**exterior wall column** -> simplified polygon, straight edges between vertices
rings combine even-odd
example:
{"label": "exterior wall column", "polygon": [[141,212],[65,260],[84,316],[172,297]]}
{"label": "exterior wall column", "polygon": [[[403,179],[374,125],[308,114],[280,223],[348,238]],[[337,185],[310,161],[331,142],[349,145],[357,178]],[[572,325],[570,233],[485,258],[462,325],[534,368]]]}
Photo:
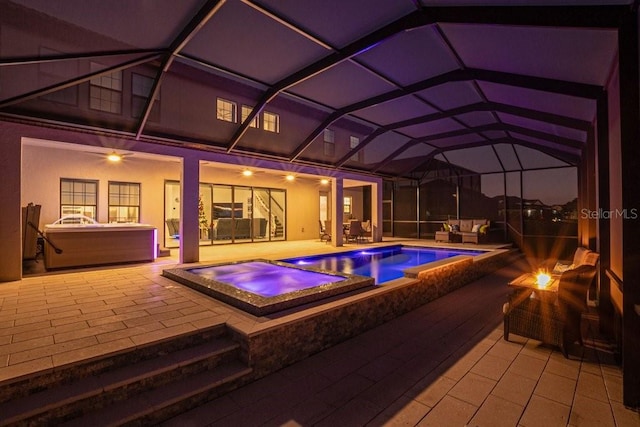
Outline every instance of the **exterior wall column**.
{"label": "exterior wall column", "polygon": [[[611,298],[611,281],[606,273],[611,267],[611,250],[610,225],[608,220],[604,218],[597,218],[597,245],[596,249],[600,254],[600,261],[598,296],[599,328],[606,336],[613,336],[614,332],[613,324],[614,310]],[[609,168],[610,161],[609,156],[609,116],[608,93],[605,92],[597,101],[596,138],[597,149],[596,153],[596,179],[597,183],[596,192],[596,207],[606,210],[612,209],[608,190],[610,185]]]}
{"label": "exterior wall column", "polygon": [[9,127],[8,129],[4,124],[0,124],[0,143],[2,147],[2,154],[0,158],[0,176],[2,184],[0,188],[0,199],[2,203],[2,215],[0,215],[0,227],[3,231],[0,243],[0,282],[16,281],[22,278],[22,250],[21,197],[21,137]]}
{"label": "exterior wall column", "polygon": [[623,402],[626,407],[640,408],[640,332],[640,245],[640,219],[632,214],[639,212],[637,184],[640,180],[640,66],[638,10],[637,4],[623,16],[618,34],[620,93],[620,101],[621,179],[622,211],[628,212],[629,217],[622,219],[622,252],[623,256],[622,275],[623,290],[622,337],[623,392]]}
{"label": "exterior wall column", "polygon": [[332,186],[332,190],[331,194],[333,199],[332,202],[332,218],[331,227],[332,245],[336,247],[343,246],[343,231],[344,197],[343,178],[335,178],[331,180]]}
{"label": "exterior wall column", "polygon": [[371,225],[372,235],[372,242],[378,242],[382,241],[383,219],[383,181],[379,180],[378,182],[372,184],[371,216],[372,221]]}
{"label": "exterior wall column", "polygon": [[180,219],[180,254],[179,258],[181,263],[190,263],[199,261],[199,236],[198,213],[199,185],[200,167],[198,158],[194,156],[183,157],[182,168],[180,206],[181,212]]}

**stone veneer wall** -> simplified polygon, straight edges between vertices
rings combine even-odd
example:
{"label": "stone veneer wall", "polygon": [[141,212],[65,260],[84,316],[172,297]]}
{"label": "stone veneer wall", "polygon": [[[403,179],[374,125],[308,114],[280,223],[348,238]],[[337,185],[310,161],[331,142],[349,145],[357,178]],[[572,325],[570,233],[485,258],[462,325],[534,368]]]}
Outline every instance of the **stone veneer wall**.
{"label": "stone veneer wall", "polygon": [[428,269],[408,272],[411,277],[394,280],[370,290],[282,318],[277,325],[246,334],[229,324],[231,335],[240,343],[245,361],[254,369],[253,375],[256,379],[273,372],[393,319],[473,281],[513,261],[515,251],[503,250],[473,257],[460,256],[430,264]]}

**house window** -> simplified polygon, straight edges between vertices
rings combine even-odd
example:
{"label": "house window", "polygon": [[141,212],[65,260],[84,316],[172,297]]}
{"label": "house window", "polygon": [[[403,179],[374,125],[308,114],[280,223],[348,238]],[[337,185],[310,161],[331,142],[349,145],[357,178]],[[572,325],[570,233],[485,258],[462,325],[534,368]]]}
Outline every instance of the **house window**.
{"label": "house window", "polygon": [[324,142],[335,143],[335,133],[334,131],[329,129],[325,129],[323,135]]}
{"label": "house window", "polygon": [[[132,117],[139,118],[143,115],[145,106],[154,84],[154,78],[134,73],[132,73]],[[159,121],[160,111],[160,92],[158,89],[148,118],[151,121]]]}
{"label": "house window", "polygon": [[60,218],[69,217],[60,222],[67,223],[79,223],[83,222],[81,216],[84,216],[97,221],[97,199],[98,181],[94,180],[88,180],[70,179],[62,178],[60,181]]}
{"label": "house window", "polygon": [[235,123],[236,121],[236,112],[237,108],[235,103],[221,98],[217,98],[217,102],[216,115],[217,119],[220,120]]}
{"label": "house window", "polygon": [[[242,121],[243,123],[252,111],[252,108],[248,106],[243,105],[241,111],[242,117]],[[258,126],[258,116],[256,115],[251,122],[250,121],[249,127],[257,128]]]}
{"label": "house window", "polygon": [[[350,138],[350,148],[352,149],[356,148],[359,144],[360,143],[360,139],[358,137],[352,136]],[[352,155],[350,159],[357,162],[362,162],[362,150],[361,150]]]}
{"label": "house window", "polygon": [[[115,72],[93,77],[90,82],[89,105],[91,109],[113,113],[120,114],[122,109],[122,71]],[[91,73],[97,72],[104,68],[102,65],[91,62]]]}
{"label": "house window", "polygon": [[325,129],[323,134],[324,148],[324,155],[328,157],[335,157],[335,132],[329,129]]}
{"label": "house window", "polygon": [[263,126],[264,130],[277,133],[279,132],[279,115],[274,113],[266,112],[266,110],[263,114]]}
{"label": "house window", "polygon": [[[39,64],[39,82],[42,87],[52,86],[73,78],[77,76],[78,72],[77,62],[73,61],[52,61],[50,62],[44,62]],[[46,100],[76,106],[78,105],[78,86],[72,86],[67,88],[58,90],[42,96],[40,98]],[[62,54],[62,52],[44,47],[40,47],[40,56],[50,56]]]}
{"label": "house window", "polygon": [[344,197],[343,200],[343,205],[344,209],[343,210],[344,214],[349,215],[351,215],[352,211],[352,197]]}
{"label": "house window", "polygon": [[140,183],[116,182],[109,182],[109,197],[108,195],[109,204],[108,208],[109,216],[108,221],[111,223],[136,223],[140,222]]}

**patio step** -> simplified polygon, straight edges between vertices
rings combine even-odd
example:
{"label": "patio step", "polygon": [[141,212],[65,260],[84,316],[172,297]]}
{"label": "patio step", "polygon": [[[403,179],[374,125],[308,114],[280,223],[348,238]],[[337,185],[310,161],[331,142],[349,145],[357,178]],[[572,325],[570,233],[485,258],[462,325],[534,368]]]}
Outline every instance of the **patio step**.
{"label": "patio step", "polygon": [[239,360],[239,345],[220,332],[219,328],[202,333],[193,334],[95,360],[66,369],[63,376],[49,372],[41,375],[48,378],[32,378],[22,384],[30,391],[0,403],[0,425],[52,425],[89,426],[120,425],[130,423],[149,425],[164,420],[201,404],[241,385],[253,370]]}

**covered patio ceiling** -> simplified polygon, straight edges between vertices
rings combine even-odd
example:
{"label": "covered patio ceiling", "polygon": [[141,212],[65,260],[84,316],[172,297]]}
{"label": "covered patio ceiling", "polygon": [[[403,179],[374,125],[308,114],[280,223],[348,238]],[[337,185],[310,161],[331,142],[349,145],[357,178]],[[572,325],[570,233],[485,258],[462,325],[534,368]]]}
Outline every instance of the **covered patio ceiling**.
{"label": "covered patio ceiling", "polygon": [[[38,121],[123,133],[139,140],[183,144],[196,148],[399,178],[416,178],[435,163],[456,165],[475,173],[485,173],[577,165],[595,129],[597,107],[617,60],[619,16],[633,2],[629,0],[538,1],[352,0],[169,0],[109,2],[98,0],[0,0],[0,112],[6,119]],[[168,130],[149,121],[163,85],[182,81],[185,99],[202,84],[232,87],[252,101],[253,111],[229,133],[192,137],[177,126]],[[51,94],[87,84],[92,78],[143,65],[153,68],[155,77],[140,114],[135,120],[116,117],[101,121],[89,114],[43,113],[36,101]],[[272,103],[298,105],[309,110],[306,130],[279,147],[247,136],[251,120]],[[323,130],[334,125],[356,128],[365,135],[355,148],[345,141],[331,161],[315,154],[314,145],[322,144]],[[178,116],[182,105],[163,105],[163,121],[170,121],[172,112]],[[89,70],[80,64],[98,60],[103,67]],[[47,49],[52,36],[65,51]],[[50,70],[48,79],[42,78],[43,70]]]}

